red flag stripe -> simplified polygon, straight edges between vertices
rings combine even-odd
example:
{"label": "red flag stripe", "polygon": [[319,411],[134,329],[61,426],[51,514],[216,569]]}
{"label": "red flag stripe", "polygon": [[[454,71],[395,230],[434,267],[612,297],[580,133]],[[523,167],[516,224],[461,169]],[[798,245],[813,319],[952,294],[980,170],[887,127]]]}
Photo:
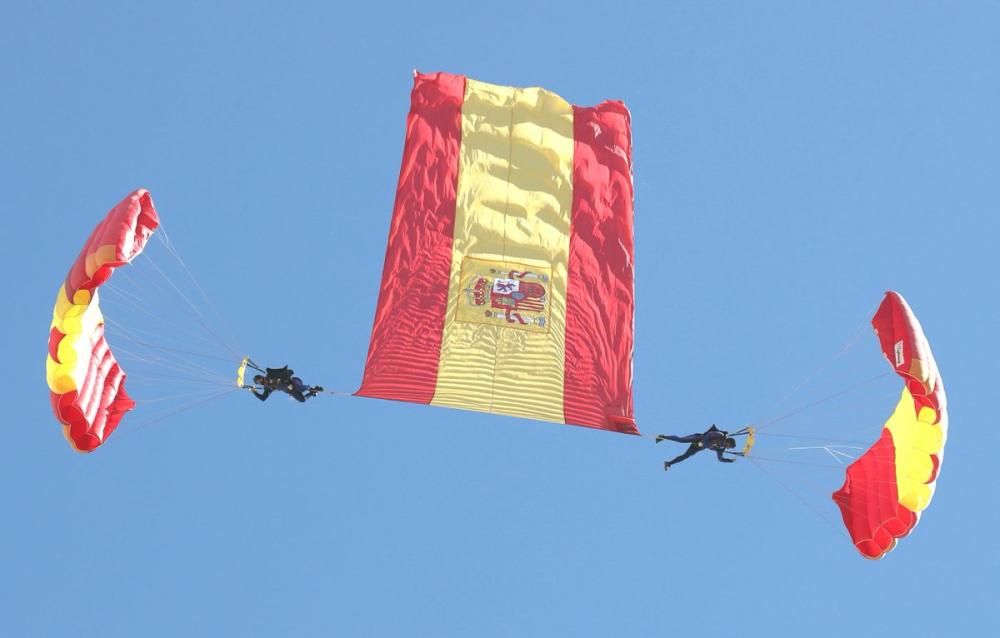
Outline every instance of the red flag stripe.
{"label": "red flag stripe", "polygon": [[363,381],[357,395],[430,404],[434,395],[449,288],[458,176],[458,158],[462,137],[461,112],[465,90],[465,77],[437,73],[415,75],[402,163],[389,236],[379,298]]}
{"label": "red flag stripe", "polygon": [[574,145],[573,192],[567,301],[564,409],[566,423],[637,434],[632,403],[632,365],[634,298],[633,188],[632,182],[630,115],[624,103],[609,100],[595,107],[574,107]]}

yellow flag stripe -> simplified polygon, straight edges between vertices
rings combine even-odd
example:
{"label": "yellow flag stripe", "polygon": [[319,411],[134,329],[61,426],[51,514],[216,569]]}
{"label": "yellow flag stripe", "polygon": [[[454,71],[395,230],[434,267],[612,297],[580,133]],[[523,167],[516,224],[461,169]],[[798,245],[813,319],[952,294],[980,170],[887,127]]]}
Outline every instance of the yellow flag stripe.
{"label": "yellow flag stripe", "polygon": [[[563,397],[567,276],[572,188],[573,150],[573,107],[555,94],[540,88],[518,89],[468,80],[462,111],[462,136],[449,297],[433,404],[563,422]],[[458,306],[463,300],[468,282],[462,282],[462,263],[467,258],[495,261],[500,269],[534,268],[547,273],[546,287],[548,314],[544,332],[457,320]]]}

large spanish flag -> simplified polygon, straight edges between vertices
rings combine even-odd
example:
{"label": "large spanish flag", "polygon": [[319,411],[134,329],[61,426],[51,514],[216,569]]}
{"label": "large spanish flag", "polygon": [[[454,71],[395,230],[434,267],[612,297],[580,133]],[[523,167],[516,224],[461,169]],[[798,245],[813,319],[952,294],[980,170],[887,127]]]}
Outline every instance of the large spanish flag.
{"label": "large spanish flag", "polygon": [[363,381],[357,395],[475,410],[636,434],[631,389],[634,309],[633,210],[630,117],[624,103],[610,100],[593,107],[576,107],[545,89],[497,86],[446,73],[415,74],[404,151],[371,341]]}

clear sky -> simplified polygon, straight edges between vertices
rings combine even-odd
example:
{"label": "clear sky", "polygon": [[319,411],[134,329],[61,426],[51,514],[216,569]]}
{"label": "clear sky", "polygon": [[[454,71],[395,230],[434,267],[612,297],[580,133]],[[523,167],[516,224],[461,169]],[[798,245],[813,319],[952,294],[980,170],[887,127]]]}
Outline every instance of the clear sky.
{"label": "clear sky", "polygon": [[[997,5],[990,3],[604,2],[416,3],[17,3],[0,17],[0,220],[8,270],[1,346],[9,366],[3,390],[6,455],[0,466],[0,634],[11,636],[565,636],[982,635],[993,622],[999,584],[995,394],[991,367],[997,360],[996,238],[1000,229],[1000,46]],[[290,363],[307,381],[352,392],[363,371],[398,170],[413,70],[448,71],[499,84],[547,87],[577,105],[622,98],[632,112],[636,195],[635,413],[643,433],[697,431],[714,422],[731,429],[811,402],[888,368],[864,322],[890,287],[906,295],[929,336],[949,393],[951,433],[936,498],[914,533],[880,563],[862,560],[843,533],[828,494],[840,485],[843,469],[800,471],[762,457],[824,461],[778,437],[760,441],[761,462],[722,466],[705,454],[663,473],[662,462],[682,447],[599,431],[399,403],[328,396],[302,406],[280,397],[261,404],[238,391],[152,423],[153,404],[140,404],[105,447],[88,456],[71,452],[51,414],[43,370],[52,301],[66,270],[96,221],[134,187],[150,188],[170,237],[229,328],[223,332],[263,364]],[[825,402],[772,430],[874,442],[901,386],[887,377],[844,401]],[[193,320],[185,305],[158,295],[151,283],[144,294],[167,333]],[[106,296],[107,316],[136,326],[142,318]],[[171,263],[162,243],[153,242],[153,263]],[[231,363],[205,360],[221,376],[232,377]]]}

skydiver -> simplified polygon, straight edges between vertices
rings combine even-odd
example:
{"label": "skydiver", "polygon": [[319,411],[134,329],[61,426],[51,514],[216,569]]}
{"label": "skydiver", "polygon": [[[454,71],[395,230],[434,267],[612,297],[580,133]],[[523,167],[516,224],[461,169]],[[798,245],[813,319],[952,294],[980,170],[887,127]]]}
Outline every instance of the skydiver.
{"label": "skydiver", "polygon": [[294,372],[287,365],[280,368],[265,368],[266,375],[255,375],[253,379],[255,385],[261,387],[260,393],[255,386],[247,386],[258,400],[265,401],[273,391],[285,392],[303,404],[307,399],[311,398],[324,391],[323,386],[306,386],[299,377],[294,376]]}
{"label": "skydiver", "polygon": [[663,435],[657,435],[655,442],[658,443],[665,440],[690,444],[688,448],[684,453],[669,461],[664,461],[664,471],[669,470],[671,466],[684,460],[705,449],[710,449],[715,451],[720,462],[727,463],[732,463],[734,459],[725,457],[724,454],[740,454],[735,452],[727,452],[737,446],[734,438],[730,437],[728,432],[717,428],[713,423],[710,428],[704,432],[692,434],[685,436]]}

